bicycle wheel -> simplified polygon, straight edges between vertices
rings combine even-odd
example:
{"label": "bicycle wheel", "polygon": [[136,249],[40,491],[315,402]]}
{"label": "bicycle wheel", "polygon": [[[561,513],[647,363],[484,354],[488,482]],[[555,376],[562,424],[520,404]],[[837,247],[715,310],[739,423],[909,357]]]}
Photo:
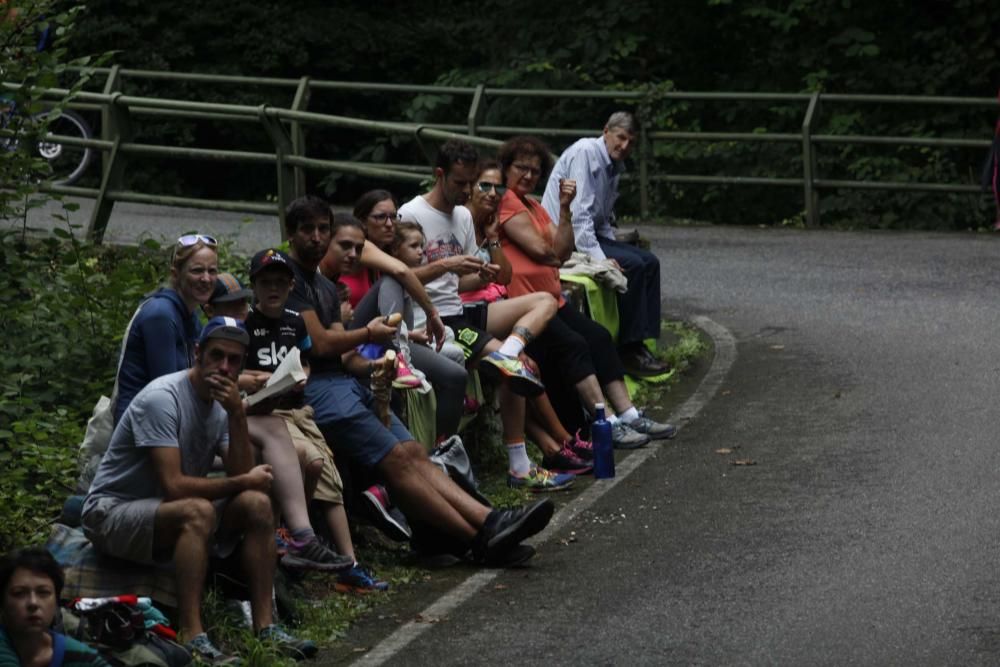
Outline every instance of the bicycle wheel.
{"label": "bicycle wheel", "polygon": [[[77,181],[86,169],[92,157],[93,149],[41,140],[36,147],[39,155],[50,163],[52,170],[52,181],[57,184],[68,185]],[[47,134],[87,139],[92,138],[92,132],[86,121],[74,112],[65,109],[59,116],[50,120]]]}

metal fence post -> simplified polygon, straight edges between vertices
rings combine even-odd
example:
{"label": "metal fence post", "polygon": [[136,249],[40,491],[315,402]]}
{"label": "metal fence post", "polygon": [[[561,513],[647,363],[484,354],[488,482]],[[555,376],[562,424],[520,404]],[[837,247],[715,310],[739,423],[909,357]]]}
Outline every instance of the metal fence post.
{"label": "metal fence post", "polygon": [[[109,95],[116,92],[121,92],[121,87],[122,83],[119,65],[113,65],[109,71],[102,93]],[[110,141],[114,140],[111,130],[113,122],[111,118],[111,111],[109,105],[104,105],[101,111],[101,131],[102,139]],[[110,165],[109,157],[102,151],[101,156],[102,170],[102,174],[106,174]]]}
{"label": "metal fence post", "polygon": [[[310,96],[310,80],[309,76],[302,76],[300,80],[292,103],[291,110],[296,111],[305,111],[308,105]],[[292,155],[306,157],[305,135],[301,123],[297,121],[291,121],[291,145]],[[306,170],[297,166],[294,170],[294,192],[296,197],[306,195]]]}
{"label": "metal fence post", "polygon": [[132,141],[133,133],[130,114],[127,106],[118,102],[123,93],[115,92],[105,106],[106,118],[102,131],[113,143],[102,177],[100,187],[86,232],[87,237],[97,244],[101,243],[114,206],[114,199],[109,196],[109,191],[122,191],[127,158],[121,150],[121,144]]}
{"label": "metal fence post", "polygon": [[295,196],[295,169],[286,163],[285,157],[293,153],[292,141],[281,122],[275,117],[268,115],[266,105],[261,105],[258,112],[258,116],[274,145],[276,157],[277,212],[279,220],[281,237],[285,239],[285,209]]}
{"label": "metal fence post", "polygon": [[649,212],[649,176],[648,172],[649,150],[650,146],[645,125],[640,125],[639,167],[640,189],[640,215],[644,223],[648,222]]}
{"label": "metal fence post", "polygon": [[806,226],[815,227],[819,225],[819,197],[813,182],[816,176],[816,159],[812,136],[813,121],[818,113],[821,93],[817,91],[811,96],[802,126],[803,174],[803,179],[806,219]]}
{"label": "metal fence post", "polygon": [[485,95],[485,84],[480,84],[476,87],[467,117],[468,133],[471,136],[476,136],[479,116],[481,112],[482,101]]}

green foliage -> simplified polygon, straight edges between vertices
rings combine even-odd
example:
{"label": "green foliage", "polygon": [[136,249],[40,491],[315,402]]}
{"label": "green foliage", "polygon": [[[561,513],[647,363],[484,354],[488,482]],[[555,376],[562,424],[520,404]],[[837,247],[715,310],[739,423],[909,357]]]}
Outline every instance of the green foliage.
{"label": "green foliage", "polygon": [[76,479],[77,448],[96,398],[111,391],[121,338],[129,317],[145,292],[152,290],[163,274],[168,259],[153,242],[138,248],[95,247],[72,237],[69,204],[62,215],[65,226],[40,241],[24,236],[25,230],[0,230],[0,299],[5,305],[0,324],[0,337],[9,343],[0,365],[0,463],[6,471],[0,478],[0,523],[5,528],[0,539],[0,552],[16,544],[44,540],[48,524],[58,515],[65,498],[73,492]]}
{"label": "green foliage", "polygon": [[[796,0],[783,4],[721,0],[639,1],[598,5],[578,0],[549,5],[523,0],[458,0],[445,11],[429,2],[332,5],[306,0],[275,4],[235,2],[224,8],[186,0],[155,2],[93,0],[74,45],[81,53],[109,47],[119,49],[119,62],[129,67],[281,77],[473,86],[480,85],[537,89],[646,90],[647,98],[590,100],[486,96],[481,124],[577,129],[582,136],[597,131],[613,109],[634,108],[649,130],[798,133],[806,109],[802,102],[679,102],[662,98],[665,91],[809,92],[992,96],[1000,79],[1000,47],[991,28],[1000,23],[1000,4],[984,0],[859,3],[853,0]],[[822,192],[822,220],[829,224],[880,227],[964,228],[989,218],[985,198],[844,190]],[[972,182],[983,155],[977,150],[823,145],[817,153],[820,178]],[[804,207],[800,190],[773,187],[672,184],[653,187],[650,200],[655,215],[742,224],[770,224],[796,218]],[[942,136],[986,139],[996,114],[978,110],[833,102],[822,105],[814,133]],[[801,147],[796,143],[655,142],[651,173],[770,177],[801,177]],[[256,199],[275,188],[271,167],[232,167],[159,161],[128,172],[134,187],[155,192]],[[463,95],[315,91],[309,109],[365,118],[464,125],[471,97]],[[307,138],[313,155],[390,163],[423,164],[427,160],[412,138],[351,131],[314,129]],[[264,134],[252,124],[142,120],[141,139],[249,150],[272,150]],[[130,80],[124,92],[251,104],[290,104],[293,89]],[[345,204],[365,189],[386,184],[363,177],[314,175],[313,188],[325,187]],[[625,182],[619,213],[635,214],[639,200],[636,179]],[[404,199],[420,187],[395,183],[391,187]],[[562,150],[573,138],[553,139],[553,149]]]}

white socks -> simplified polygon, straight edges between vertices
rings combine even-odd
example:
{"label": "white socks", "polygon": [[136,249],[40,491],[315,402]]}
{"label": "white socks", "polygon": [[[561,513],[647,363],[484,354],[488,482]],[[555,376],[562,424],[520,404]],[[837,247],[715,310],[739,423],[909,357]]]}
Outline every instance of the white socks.
{"label": "white socks", "polygon": [[619,417],[624,423],[628,424],[639,418],[639,414],[637,409],[633,406],[628,409],[620,414]]}
{"label": "white socks", "polygon": [[518,356],[523,350],[525,346],[525,342],[519,337],[515,335],[509,335],[506,339],[498,351],[499,353],[509,357],[517,358]]}
{"label": "white socks", "polygon": [[509,460],[509,471],[517,475],[522,476],[528,473],[531,466],[531,462],[527,455],[524,441],[515,443],[507,443],[507,448]]}

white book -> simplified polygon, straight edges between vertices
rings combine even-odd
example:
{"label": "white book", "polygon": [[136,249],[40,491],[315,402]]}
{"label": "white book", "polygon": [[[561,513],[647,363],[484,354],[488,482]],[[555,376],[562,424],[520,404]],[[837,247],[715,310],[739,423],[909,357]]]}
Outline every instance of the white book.
{"label": "white book", "polygon": [[285,393],[300,382],[305,381],[307,377],[301,364],[299,348],[294,347],[286,355],[282,361],[272,374],[263,388],[259,391],[247,396],[248,405],[252,406],[265,399]]}

